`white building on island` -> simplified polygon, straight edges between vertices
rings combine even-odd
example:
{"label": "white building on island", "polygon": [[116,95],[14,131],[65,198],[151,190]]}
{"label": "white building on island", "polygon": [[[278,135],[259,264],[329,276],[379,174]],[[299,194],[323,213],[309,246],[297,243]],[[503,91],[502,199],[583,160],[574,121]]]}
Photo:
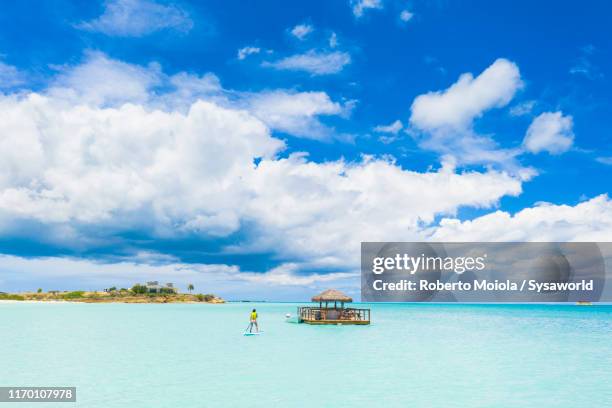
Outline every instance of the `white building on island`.
{"label": "white building on island", "polygon": [[166,285],[162,285],[157,281],[151,281],[146,283],[145,287],[146,287],[148,293],[161,293],[166,292],[177,293],[177,289],[175,288],[173,283],[166,283]]}

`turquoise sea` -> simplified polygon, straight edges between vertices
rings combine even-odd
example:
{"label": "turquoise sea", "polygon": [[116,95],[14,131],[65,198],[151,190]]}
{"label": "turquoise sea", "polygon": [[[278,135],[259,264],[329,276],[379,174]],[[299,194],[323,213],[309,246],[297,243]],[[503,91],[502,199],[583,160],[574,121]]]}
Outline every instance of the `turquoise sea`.
{"label": "turquoise sea", "polygon": [[[222,305],[188,304],[130,304],[0,303],[0,386],[77,386],[77,403],[57,403],[15,404],[20,407],[153,407],[495,407],[612,407],[612,306],[500,305],[371,304],[373,325],[364,327],[336,326],[313,326],[285,323],[285,313],[295,315],[296,303],[233,303]],[[263,336],[242,337],[252,307],[258,309]]]}

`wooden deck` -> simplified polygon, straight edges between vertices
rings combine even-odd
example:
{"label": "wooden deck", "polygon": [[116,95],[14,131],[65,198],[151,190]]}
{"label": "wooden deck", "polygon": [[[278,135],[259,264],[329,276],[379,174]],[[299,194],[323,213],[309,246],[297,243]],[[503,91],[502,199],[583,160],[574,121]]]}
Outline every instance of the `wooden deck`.
{"label": "wooden deck", "polygon": [[370,309],[344,308],[307,307],[298,307],[298,319],[299,323],[326,325],[332,325],[336,324],[341,325],[366,325],[370,324]]}

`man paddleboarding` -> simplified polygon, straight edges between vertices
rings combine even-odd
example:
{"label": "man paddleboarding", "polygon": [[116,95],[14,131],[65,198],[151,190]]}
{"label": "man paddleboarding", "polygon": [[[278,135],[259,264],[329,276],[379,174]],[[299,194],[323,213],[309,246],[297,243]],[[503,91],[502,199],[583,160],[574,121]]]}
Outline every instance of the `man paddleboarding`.
{"label": "man paddleboarding", "polygon": [[256,329],[256,332],[260,332],[259,331],[257,320],[258,315],[257,314],[256,309],[253,309],[250,315],[250,323],[248,329],[249,333],[251,333],[253,328],[254,325]]}

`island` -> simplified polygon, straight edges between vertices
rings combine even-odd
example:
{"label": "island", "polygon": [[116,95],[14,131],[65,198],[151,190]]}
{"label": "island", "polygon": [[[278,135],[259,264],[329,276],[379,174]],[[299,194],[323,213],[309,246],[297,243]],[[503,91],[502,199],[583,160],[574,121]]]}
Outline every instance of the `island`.
{"label": "island", "polygon": [[192,284],[187,285],[189,293],[180,293],[172,283],[161,285],[156,281],[152,281],[142,285],[137,283],[129,289],[123,288],[119,289],[113,287],[98,291],[86,291],[82,290],[72,291],[62,291],[52,290],[45,292],[40,288],[35,292],[8,293],[0,292],[0,300],[19,301],[64,302],[99,303],[205,303],[218,304],[225,303],[224,299],[212,294],[191,293],[194,289]]}

